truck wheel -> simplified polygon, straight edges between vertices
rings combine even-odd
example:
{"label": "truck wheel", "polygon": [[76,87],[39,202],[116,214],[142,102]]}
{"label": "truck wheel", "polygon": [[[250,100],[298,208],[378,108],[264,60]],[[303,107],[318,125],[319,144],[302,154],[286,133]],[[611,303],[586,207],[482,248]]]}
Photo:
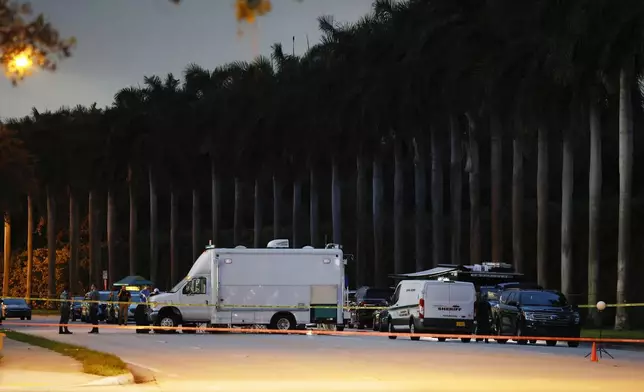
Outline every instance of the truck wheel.
{"label": "truck wheel", "polygon": [[[497,334],[498,336],[502,336],[501,333],[501,329],[500,320],[499,322],[496,326]],[[496,339],[496,342],[499,344],[503,344],[507,343],[507,340],[509,339]]]}
{"label": "truck wheel", "polygon": [[[388,332],[391,334],[395,333],[395,330],[393,329],[393,325],[391,320],[388,320]],[[397,336],[393,335],[389,335],[388,338],[393,340],[397,338]]]}
{"label": "truck wheel", "polygon": [[177,316],[170,312],[164,312],[159,319],[159,326],[163,328],[156,331],[163,333],[171,333],[176,331],[176,327],[178,327],[178,323]]}
{"label": "truck wheel", "polygon": [[336,327],[336,331],[342,332],[343,330],[344,332],[344,327],[345,329],[344,325],[337,325]]}
{"label": "truck wheel", "polygon": [[470,343],[471,339],[472,338],[461,338],[461,341],[464,343]]}
{"label": "truck wheel", "polygon": [[283,330],[291,330],[295,329],[296,325],[295,319],[291,313],[277,313],[272,319],[270,325],[270,329]]}
{"label": "truck wheel", "polygon": [[568,347],[575,348],[579,346],[579,341],[569,341],[567,342],[568,346]]}
{"label": "truck wheel", "polygon": [[552,346],[556,346],[557,342],[556,340],[547,340],[546,343],[546,345],[552,347]]}
{"label": "truck wheel", "polygon": [[420,336],[414,336],[416,333],[414,322],[413,318],[412,320],[411,318],[409,327],[410,329],[410,334],[413,335],[409,337],[412,341],[416,341],[420,340]]}

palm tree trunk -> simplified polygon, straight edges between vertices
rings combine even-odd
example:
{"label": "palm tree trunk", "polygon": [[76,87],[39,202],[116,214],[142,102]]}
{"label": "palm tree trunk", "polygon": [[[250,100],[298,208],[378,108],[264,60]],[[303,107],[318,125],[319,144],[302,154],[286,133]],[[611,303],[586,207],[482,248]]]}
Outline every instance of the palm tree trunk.
{"label": "palm tree trunk", "polygon": [[79,208],[76,196],[70,188],[69,193],[69,237],[70,247],[69,270],[69,288],[72,293],[78,293],[77,289],[79,284],[78,279],[79,254],[80,240],[80,229]]}
{"label": "palm tree trunk", "polygon": [[193,189],[192,194],[192,256],[192,260],[196,261],[201,252],[200,251],[201,247],[200,242],[200,203],[199,192],[197,189]]}
{"label": "palm tree trunk", "polygon": [[273,177],[273,239],[280,239],[281,209],[281,193],[282,187],[280,179],[275,174]]}
{"label": "palm tree trunk", "polygon": [[242,186],[242,181],[239,177],[235,177],[234,184],[234,193],[235,197],[234,206],[233,239],[234,245],[240,245],[242,240],[243,211]]}
{"label": "palm tree trunk", "polygon": [[211,220],[212,240],[215,245],[219,244],[218,243],[218,236],[220,204],[220,190],[218,176],[217,176],[214,158],[211,161]]}
{"label": "palm tree trunk", "polygon": [[100,239],[98,233],[98,214],[97,207],[96,192],[93,190],[89,192],[88,203],[88,226],[89,242],[88,246],[89,258],[89,280],[90,284],[98,284],[100,278],[99,273],[101,269],[100,256]]}
{"label": "palm tree trunk", "polygon": [[317,170],[311,164],[310,173],[310,236],[311,246],[316,247],[320,246],[319,221],[319,188],[318,183]]}
{"label": "palm tree trunk", "polygon": [[107,199],[107,236],[108,258],[108,281],[107,283],[108,289],[111,288],[111,284],[114,280],[116,272],[116,223],[116,211],[115,198],[113,189],[109,189]]}
{"label": "palm tree trunk", "polygon": [[48,292],[49,298],[55,298],[56,294],[56,252],[55,211],[56,207],[54,197],[49,187],[47,187],[47,236],[48,258]]}
{"label": "palm tree trunk", "polygon": [[[630,258],[631,250],[632,178],[633,152],[633,116],[632,99],[633,77],[633,64],[631,63],[620,71],[619,121],[619,164],[620,186],[619,209],[618,244],[617,283],[616,303],[621,304],[627,302],[628,290],[628,274],[631,262]],[[615,330],[626,329],[629,327],[627,310],[625,307],[616,307]]]}
{"label": "palm tree trunk", "polygon": [[29,304],[31,304],[32,287],[33,261],[33,234],[34,230],[33,211],[33,200],[30,193],[27,198],[27,220],[28,218],[27,227],[27,272],[26,289],[26,293],[25,297]]}
{"label": "palm tree trunk", "polygon": [[502,218],[502,132],[501,123],[496,113],[492,113],[490,126],[491,128],[491,143],[490,147],[491,151],[491,227],[492,253],[492,262],[503,262],[503,241]]}
{"label": "palm tree trunk", "polygon": [[427,207],[427,177],[426,150],[425,139],[421,132],[420,134],[413,138],[414,152],[414,183],[415,205],[416,214],[415,225],[416,258],[415,267],[416,271],[420,271],[428,269],[431,264],[428,257],[427,246],[427,223],[429,219]]}
{"label": "palm tree trunk", "polygon": [[[589,185],[589,193],[588,254],[588,304],[595,304],[598,300],[599,276],[599,256],[600,252],[599,241],[602,182],[602,154],[601,123],[599,109],[596,103],[592,99],[589,108],[590,138],[590,162]],[[598,312],[591,312],[593,320],[595,326],[599,326]]]}
{"label": "palm tree trunk", "polygon": [[150,218],[150,280],[156,284],[158,284],[159,255],[158,238],[158,206],[156,186],[156,181],[152,167],[150,165],[148,174],[149,178],[149,196]]}
{"label": "palm tree trunk", "polygon": [[477,125],[472,117],[468,115],[469,133],[469,140],[468,144],[469,148],[468,160],[470,208],[470,260],[472,265],[481,263],[482,259],[481,252],[480,208],[479,150],[477,136]]}
{"label": "palm tree trunk", "polygon": [[388,282],[387,273],[389,272],[385,263],[383,242],[384,244],[384,216],[383,212],[384,192],[383,166],[382,159],[377,152],[373,162],[372,184],[373,208],[374,242],[374,257],[375,283],[376,287],[387,287]]}
{"label": "palm tree trunk", "polygon": [[333,240],[334,244],[341,244],[342,242],[341,228],[342,224],[341,203],[341,187],[340,172],[338,158],[334,156],[332,163],[332,198],[331,202],[332,210],[332,218]]}
{"label": "palm tree trunk", "polygon": [[356,184],[356,206],[357,210],[356,253],[356,287],[361,287],[368,284],[367,259],[368,215],[368,208],[366,200],[368,194],[367,183],[367,171],[364,154],[361,152],[357,155],[356,164],[357,173]]}
{"label": "palm tree trunk", "polygon": [[399,136],[396,136],[394,143],[394,204],[393,208],[394,212],[394,273],[407,273],[406,268],[404,254],[404,188],[403,165],[403,143]]}
{"label": "palm tree trunk", "polygon": [[179,199],[174,187],[171,191],[170,206],[170,276],[171,284],[175,284],[179,281],[178,250],[178,234],[179,228],[178,215],[179,205],[178,207]]}
{"label": "palm tree trunk", "polygon": [[452,264],[461,264],[461,221],[462,187],[462,150],[460,128],[456,118],[453,115],[450,119],[450,133],[451,137],[450,150],[451,154],[450,175],[451,219],[451,260]]}
{"label": "palm tree trunk", "polygon": [[544,287],[548,287],[548,236],[548,162],[548,137],[547,130],[543,125],[538,129],[537,186],[537,278],[538,284]]}
{"label": "palm tree trunk", "polygon": [[513,262],[517,272],[523,272],[523,251],[522,230],[523,214],[522,216],[523,206],[523,196],[524,192],[523,185],[524,178],[523,159],[523,144],[520,136],[515,136],[513,143],[513,167],[512,190],[512,236]]}
{"label": "palm tree trunk", "polygon": [[9,297],[10,278],[11,256],[11,218],[9,212],[4,212],[4,247],[3,280],[2,297]]}
{"label": "palm tree trunk", "polygon": [[137,219],[138,212],[134,179],[134,174],[131,165],[128,168],[128,176],[129,206],[129,275],[135,275],[138,273],[137,258],[137,234],[138,230]]}
{"label": "palm tree trunk", "polygon": [[438,139],[436,128],[432,126],[431,131],[431,162],[432,166],[431,191],[432,215],[432,265],[435,266],[443,261],[444,253],[444,241],[443,218],[444,209],[443,190],[443,170],[441,150]]}
{"label": "palm tree trunk", "polygon": [[293,184],[293,195],[292,228],[293,248],[297,248],[301,246],[301,233],[300,229],[302,197],[302,183],[300,178],[296,175]]}
{"label": "palm tree trunk", "polygon": [[254,209],[254,248],[261,248],[261,237],[263,222],[262,200],[261,183],[259,177],[255,181]]}
{"label": "palm tree trunk", "polygon": [[564,295],[569,296],[572,292],[573,275],[572,244],[573,192],[573,168],[572,133],[570,127],[572,124],[564,131],[563,144],[562,171],[561,233],[561,290]]}

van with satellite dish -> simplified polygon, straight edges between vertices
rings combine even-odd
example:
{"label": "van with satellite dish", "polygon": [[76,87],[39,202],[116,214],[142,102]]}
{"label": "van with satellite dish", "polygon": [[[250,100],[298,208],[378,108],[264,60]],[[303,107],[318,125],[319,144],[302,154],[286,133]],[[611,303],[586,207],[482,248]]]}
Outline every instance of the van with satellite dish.
{"label": "van with satellite dish", "polygon": [[[300,249],[289,248],[288,240],[272,240],[266,248],[253,249],[240,246],[233,248],[216,248],[210,245],[195,262],[187,276],[168,292],[150,298],[151,310],[150,321],[152,325],[167,328],[155,329],[164,332],[170,332],[180,325],[193,328],[200,324],[221,328],[241,326],[287,330],[304,327],[308,324],[331,324],[341,331],[344,327],[344,313],[345,261],[341,247],[336,244],[329,244],[322,249],[306,246]],[[184,329],[183,333],[194,333],[196,329]]]}
{"label": "van with satellite dish", "polygon": [[[448,279],[440,279],[438,280],[404,280],[399,283],[391,299],[384,330],[390,333],[400,332],[419,333],[455,334],[472,335],[474,331],[474,312],[476,293],[474,283],[468,282],[452,281]],[[472,339],[468,337],[461,339],[465,344]],[[420,336],[412,336],[411,340],[419,340]],[[396,335],[390,335],[389,339],[395,339]],[[439,341],[445,341],[445,338],[438,338]]]}

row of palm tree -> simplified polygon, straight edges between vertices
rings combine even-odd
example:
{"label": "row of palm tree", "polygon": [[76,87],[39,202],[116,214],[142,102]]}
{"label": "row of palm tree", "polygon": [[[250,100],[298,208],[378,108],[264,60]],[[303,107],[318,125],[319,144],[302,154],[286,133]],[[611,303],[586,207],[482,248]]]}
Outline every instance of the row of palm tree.
{"label": "row of palm tree", "polygon": [[[582,136],[589,135],[589,155],[587,303],[596,303],[599,289],[600,207],[602,203],[602,139],[608,130],[619,134],[619,199],[616,302],[629,300],[628,273],[631,269],[631,234],[634,116],[640,114],[641,35],[644,30],[644,3],[633,1],[583,0],[558,1],[376,0],[371,13],[354,24],[338,24],[330,16],[319,17],[322,40],[301,56],[285,53],[279,43],[272,47],[271,59],[261,56],[250,62],[235,62],[208,70],[191,63],[180,80],[171,75],[145,77],[143,85],[123,89],[116,94],[113,105],[102,110],[94,106],[39,113],[7,122],[6,140],[17,139],[9,152],[24,161],[25,151],[33,155],[34,182],[28,175],[13,176],[1,195],[7,223],[19,199],[28,195],[29,225],[33,225],[33,195],[46,199],[47,225],[55,228],[57,204],[64,193],[69,203],[70,283],[78,286],[80,199],[89,198],[90,281],[100,281],[101,200],[105,195],[108,276],[112,279],[119,269],[115,240],[119,233],[116,215],[119,193],[127,183],[129,207],[129,274],[142,272],[137,245],[138,219],[144,182],[149,199],[149,274],[155,282],[166,272],[159,255],[159,195],[169,194],[170,215],[169,280],[176,283],[185,267],[178,261],[179,199],[189,190],[192,201],[192,253],[195,260],[202,248],[201,218],[204,178],[209,178],[211,237],[219,246],[224,183],[230,178],[234,184],[232,239],[230,246],[244,243],[245,185],[254,184],[253,246],[261,246],[267,180],[273,184],[273,238],[285,237],[282,191],[292,184],[292,246],[321,245],[321,185],[329,174],[332,242],[343,243],[347,193],[342,184],[355,173],[356,284],[389,285],[387,274],[425,269],[446,261],[458,264],[511,260],[517,270],[531,273],[524,244],[525,162],[531,148],[529,140],[536,139],[537,168],[536,185],[536,279],[542,286],[556,286],[552,271],[559,266],[561,292],[574,296],[573,229],[573,191],[575,168],[574,147]],[[561,139],[561,263],[553,264],[549,255],[549,146]],[[484,254],[482,174],[487,168],[480,157],[489,154],[490,254]],[[504,172],[511,166],[511,258],[504,250]],[[409,180],[406,166],[410,157],[413,164],[414,241],[407,239]],[[49,295],[55,295],[55,230],[48,230],[49,266]],[[387,191],[393,187],[393,258],[389,257]],[[628,327],[628,313],[621,306],[616,313],[615,328]],[[309,236],[305,239],[303,197],[309,193]],[[0,166],[0,173],[15,173],[19,169]],[[393,184],[386,182],[392,157]],[[505,142],[511,144],[511,154],[503,154]],[[5,278],[10,264],[5,250]],[[468,206],[469,219],[463,217],[464,204]],[[463,220],[469,221],[469,230],[462,229]],[[449,188],[444,188],[446,168]],[[463,243],[466,230],[470,246]],[[29,173],[27,162],[20,173]],[[511,155],[511,165],[503,163]]]}

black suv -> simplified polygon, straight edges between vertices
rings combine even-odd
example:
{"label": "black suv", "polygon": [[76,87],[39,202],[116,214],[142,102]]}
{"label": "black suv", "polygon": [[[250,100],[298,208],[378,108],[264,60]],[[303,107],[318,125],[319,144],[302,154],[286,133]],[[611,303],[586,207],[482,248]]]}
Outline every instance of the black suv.
{"label": "black suv", "polygon": [[[567,300],[562,293],[552,290],[520,289],[512,289],[502,293],[498,304],[492,308],[492,330],[499,336],[525,336],[561,338],[572,337],[576,338],[580,337],[580,316],[576,307],[569,305]],[[556,346],[557,340],[547,339],[545,343],[549,346]],[[570,348],[579,346],[579,341],[567,341]],[[508,339],[496,339],[498,343],[506,343]],[[527,344],[528,340],[519,340],[517,344]]]}
{"label": "black suv", "polygon": [[[384,307],[388,306],[388,302],[393,294],[394,290],[390,288],[379,288],[363,286],[356,291],[355,297],[355,301],[351,303],[351,307],[357,306],[362,309],[351,309],[351,324],[356,328],[364,327],[367,328],[372,328],[373,318],[374,311],[379,311],[378,307]],[[372,307],[375,309],[368,309]]]}

